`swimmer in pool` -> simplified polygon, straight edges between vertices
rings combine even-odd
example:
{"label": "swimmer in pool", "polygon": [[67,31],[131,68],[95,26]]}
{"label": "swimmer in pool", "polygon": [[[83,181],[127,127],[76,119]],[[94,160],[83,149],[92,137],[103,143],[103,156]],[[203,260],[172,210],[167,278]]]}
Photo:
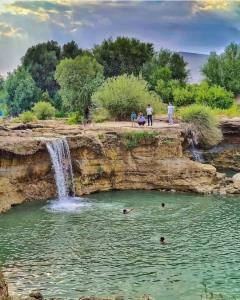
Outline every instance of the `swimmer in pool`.
{"label": "swimmer in pool", "polygon": [[162,244],[162,245],[166,244],[165,239],[164,237],[160,237],[160,244]]}
{"label": "swimmer in pool", "polygon": [[127,208],[123,209],[123,214],[128,214],[134,210],[133,208],[129,209],[125,209]]}

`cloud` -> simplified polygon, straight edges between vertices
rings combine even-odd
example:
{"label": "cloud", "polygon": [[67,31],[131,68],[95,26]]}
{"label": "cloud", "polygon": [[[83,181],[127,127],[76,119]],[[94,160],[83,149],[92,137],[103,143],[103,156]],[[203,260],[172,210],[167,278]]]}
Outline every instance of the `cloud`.
{"label": "cloud", "polygon": [[28,2],[22,1],[17,1],[15,2],[10,4],[6,4],[5,7],[5,12],[15,15],[22,15],[26,16],[31,15],[37,18],[41,21],[46,21],[50,19],[52,14],[56,14],[58,13],[56,9],[52,8],[52,9],[44,7],[39,6],[39,3],[35,1]]}
{"label": "cloud", "polygon": [[[184,51],[208,53],[212,50],[220,51],[231,41],[240,42],[240,1],[215,0],[189,1],[116,1],[84,0],[0,0],[0,12],[1,24],[8,24],[8,28],[0,24],[0,49],[6,51],[11,47],[9,53],[13,56],[9,65],[9,69],[19,60],[29,46],[48,40],[57,40],[61,45],[73,39],[83,48],[89,48],[107,38],[125,35],[131,37],[135,37],[144,41],[154,43],[156,49],[163,47]],[[3,63],[0,62],[0,74],[2,70]],[[4,61],[4,71],[8,66]]]}
{"label": "cloud", "polygon": [[229,10],[231,6],[231,2],[233,1],[227,0],[203,0],[195,3],[194,8],[197,11],[214,11],[221,10],[226,11],[224,10]]}
{"label": "cloud", "polygon": [[8,24],[4,23],[1,23],[0,21],[0,36],[10,38],[17,38],[21,37],[23,33],[22,34],[22,29],[20,28],[15,28]]}

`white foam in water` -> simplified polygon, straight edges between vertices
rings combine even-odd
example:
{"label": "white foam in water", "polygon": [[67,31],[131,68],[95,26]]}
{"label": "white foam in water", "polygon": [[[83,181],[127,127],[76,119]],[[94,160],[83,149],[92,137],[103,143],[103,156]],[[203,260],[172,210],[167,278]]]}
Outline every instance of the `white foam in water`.
{"label": "white foam in water", "polygon": [[77,197],[68,197],[65,201],[61,201],[51,200],[49,203],[44,209],[51,212],[79,212],[83,210],[83,209],[90,208],[91,206],[91,204],[83,201],[85,200],[85,199]]}

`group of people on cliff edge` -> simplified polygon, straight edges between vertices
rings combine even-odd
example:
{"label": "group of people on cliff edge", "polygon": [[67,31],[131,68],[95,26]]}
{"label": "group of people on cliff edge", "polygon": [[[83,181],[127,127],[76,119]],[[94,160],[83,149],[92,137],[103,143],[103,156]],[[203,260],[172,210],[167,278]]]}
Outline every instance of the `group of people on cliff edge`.
{"label": "group of people on cliff edge", "polygon": [[[136,113],[136,112],[133,111],[130,116],[132,124],[132,127],[134,127],[136,123],[140,126],[144,126],[146,123],[146,119],[141,111],[140,113],[139,111],[138,117]],[[149,103],[146,109],[146,110],[146,111],[148,126],[152,126],[153,124],[153,109],[151,105]],[[172,103],[169,103],[168,108],[168,121],[170,125],[172,125],[174,124],[173,120],[174,112],[174,107]]]}

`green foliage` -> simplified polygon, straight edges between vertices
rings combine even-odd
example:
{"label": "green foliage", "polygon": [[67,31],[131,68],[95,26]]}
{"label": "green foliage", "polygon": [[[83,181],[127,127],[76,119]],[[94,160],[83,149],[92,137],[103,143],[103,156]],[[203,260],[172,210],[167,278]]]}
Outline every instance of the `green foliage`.
{"label": "green foliage", "polygon": [[61,88],[60,90],[60,94],[63,100],[63,104],[64,108],[68,111],[75,111],[87,117],[88,111],[91,105],[91,97],[94,91],[102,84],[103,80],[103,68],[96,60],[96,59],[88,55],[84,55],[82,56],[78,56],[74,59],[63,59],[57,67],[55,77]]}
{"label": "green foliage", "polygon": [[39,120],[44,120],[51,119],[55,114],[55,108],[48,102],[40,101],[35,104],[33,108],[33,111]]}
{"label": "green foliage", "polygon": [[232,92],[236,95],[240,93],[240,45],[235,43],[231,43],[225,50],[221,55],[217,55],[214,51],[209,57],[207,63],[203,66],[202,71],[206,78],[208,82],[212,85],[218,85],[223,87]]}
{"label": "green foliage", "polygon": [[83,54],[83,50],[79,48],[76,42],[72,40],[72,41],[67,43],[63,45],[61,52],[61,59],[70,58],[74,59],[76,57]]}
{"label": "green foliage", "polygon": [[63,118],[67,115],[66,114],[64,111],[60,110],[56,110],[55,113],[55,118]]}
{"label": "green foliage", "polygon": [[187,131],[190,132],[195,142],[204,147],[211,147],[218,144],[222,139],[222,135],[218,122],[211,109],[205,106],[195,104],[181,109],[180,114],[182,118],[182,121],[189,124],[187,127]]}
{"label": "green foliage", "polygon": [[162,98],[164,103],[172,102],[173,100],[173,94],[176,89],[181,87],[180,82],[177,80],[173,80],[165,81],[161,79],[160,81],[159,79],[155,88],[156,93]]}
{"label": "green foliage", "polygon": [[207,105],[213,108],[227,109],[231,107],[233,104],[234,100],[232,92],[227,91],[223,88],[220,86],[215,85],[211,86],[208,85],[208,83],[203,83],[198,86],[197,85],[195,96],[196,102],[200,104]]}
{"label": "green foliage", "polygon": [[7,94],[6,102],[10,112],[12,115],[16,115],[24,111],[31,109],[33,105],[37,102],[39,98],[40,92],[35,83],[29,72],[24,69],[25,68],[20,67],[12,73],[9,74],[7,78],[5,83],[5,87]]}
{"label": "green foliage", "polygon": [[111,117],[108,110],[104,108],[96,108],[91,114],[91,120],[96,123],[102,123],[102,122],[110,120]]}
{"label": "green foliage", "polygon": [[35,121],[37,119],[33,112],[29,111],[25,111],[27,112],[23,112],[20,116],[20,119],[24,124],[27,123]]}
{"label": "green foliage", "polygon": [[84,117],[80,114],[77,112],[72,112],[71,114],[70,112],[67,122],[68,125],[80,124],[83,123],[84,119]]}
{"label": "green foliage", "polygon": [[174,104],[177,106],[184,106],[192,104],[195,102],[195,96],[196,90],[193,85],[187,84],[183,87],[180,87],[180,86],[173,90],[173,94]]}
{"label": "green foliage", "polygon": [[96,171],[96,179],[100,179],[100,178],[104,177],[105,172],[104,171],[103,167],[102,166],[98,166],[97,170]]}
{"label": "green foliage", "polygon": [[131,150],[135,148],[144,140],[153,140],[157,135],[158,137],[158,132],[154,131],[128,131],[130,132],[126,132],[122,133],[121,138],[124,144],[128,150]]}
{"label": "green foliage", "polygon": [[133,38],[132,39],[125,37],[119,37],[114,41],[111,39],[104,40],[101,44],[96,46],[93,50],[94,55],[99,63],[104,66],[104,75],[107,77],[118,76],[124,74],[131,74],[138,75],[141,69],[142,65],[150,59],[153,55],[153,45],[150,43],[145,43]]}
{"label": "green foliage", "polygon": [[60,59],[61,48],[56,41],[49,41],[47,42],[38,44],[28,49],[22,60],[23,65],[29,72],[39,88],[43,91],[47,91],[52,98],[59,88],[57,83],[54,78],[54,74],[58,63]]}
{"label": "green foliage", "polygon": [[221,87],[216,85],[210,86],[206,81],[198,85],[196,84],[194,85],[186,84],[183,86],[176,86],[173,90],[173,96],[174,102],[176,106],[184,106],[196,103],[209,106],[213,108],[226,109],[230,108],[234,102],[233,94]]}
{"label": "green foliage", "polygon": [[212,113],[213,112],[215,116],[224,117],[240,117],[240,105],[235,103],[229,108],[227,109],[217,109],[219,108],[212,109]]}
{"label": "green foliage", "polygon": [[0,90],[2,90],[4,86],[4,79],[2,75],[0,73]]}
{"label": "green foliage", "polygon": [[147,104],[151,104],[153,108],[155,113],[159,111],[163,106],[159,98],[156,94],[148,92],[147,83],[142,79],[140,79],[132,75],[122,75],[115,78],[111,78],[107,79],[101,87],[97,91],[92,97],[98,107],[99,106],[104,108],[108,110],[111,116],[119,120],[124,120],[129,118],[132,111],[139,112],[145,112]]}
{"label": "green foliage", "polygon": [[188,72],[186,68],[187,64],[184,60],[182,56],[178,53],[172,52],[166,49],[161,49],[160,52],[155,54],[150,61],[144,64],[142,70],[142,74],[145,80],[149,83],[150,89],[155,89],[159,80],[167,81],[172,80],[178,80],[181,84],[186,82],[188,76]]}

